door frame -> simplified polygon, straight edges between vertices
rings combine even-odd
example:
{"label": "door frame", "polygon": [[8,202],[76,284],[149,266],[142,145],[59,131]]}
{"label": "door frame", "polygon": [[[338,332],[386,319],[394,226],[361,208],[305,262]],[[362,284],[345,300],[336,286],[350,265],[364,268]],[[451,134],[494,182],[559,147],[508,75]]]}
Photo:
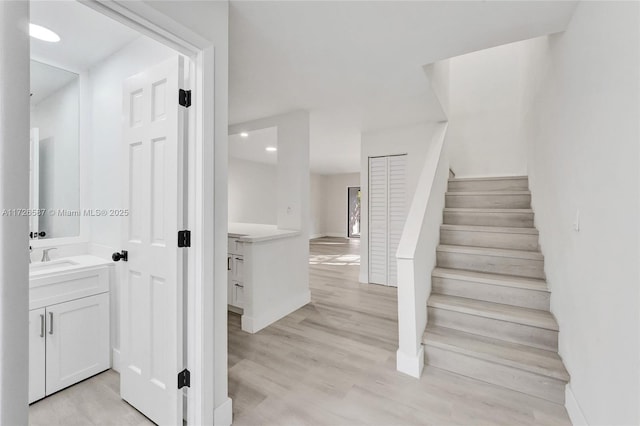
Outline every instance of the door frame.
{"label": "door frame", "polygon": [[[112,0],[76,0],[89,7],[171,48],[188,57],[194,65],[190,81],[192,92],[192,108],[189,115],[188,167],[187,176],[188,185],[186,221],[193,237],[188,256],[186,277],[187,287],[187,350],[186,363],[191,373],[191,385],[186,393],[187,405],[186,420],[189,425],[208,424],[231,424],[231,405],[225,390],[224,413],[215,413],[216,400],[214,374],[216,363],[224,361],[226,372],[226,347],[224,360],[216,360],[215,345],[220,324],[214,326],[216,291],[220,284],[214,271],[219,270],[226,260],[226,250],[221,254],[215,251],[221,231],[227,229],[226,214],[221,215],[213,208],[214,204],[226,203],[226,194],[215,190],[220,184],[218,177],[220,173],[217,159],[222,156],[226,163],[226,144],[215,140],[214,124],[203,117],[214,117],[214,100],[215,80],[214,47],[212,43],[143,2],[120,2]],[[226,338],[226,321],[224,327]],[[205,284],[213,282],[213,286]],[[207,234],[212,238],[205,238]]]}

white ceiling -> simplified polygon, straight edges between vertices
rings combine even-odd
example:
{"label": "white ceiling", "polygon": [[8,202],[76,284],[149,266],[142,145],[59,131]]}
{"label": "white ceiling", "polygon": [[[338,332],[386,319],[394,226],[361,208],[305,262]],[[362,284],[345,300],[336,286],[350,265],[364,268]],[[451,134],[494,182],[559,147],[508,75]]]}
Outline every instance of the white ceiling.
{"label": "white ceiling", "polygon": [[271,127],[248,132],[248,137],[244,138],[238,134],[229,135],[229,156],[233,158],[237,158],[256,162],[275,165],[277,162],[277,152],[272,152],[266,151],[266,147],[273,147],[277,148],[277,127]]}
{"label": "white ceiling", "polygon": [[58,68],[32,60],[31,62],[30,77],[31,104],[36,105],[44,99],[61,88],[65,86],[73,80],[78,79],[78,74],[73,73],[63,69]]}
{"label": "white ceiling", "polygon": [[80,72],[88,69],[103,60],[140,36],[137,32],[105,16],[74,0],[62,0],[58,1],[30,1],[30,22],[49,28],[61,37],[61,41],[57,43],[50,43],[31,38],[31,57],[36,60],[75,72]]}
{"label": "white ceiling", "polygon": [[311,110],[311,167],[314,172],[330,174],[359,171],[360,132],[412,123],[443,119],[442,113],[429,87],[422,68],[426,64],[465,53],[563,30],[571,17],[576,2],[430,1],[397,2],[393,1],[232,1],[230,9],[230,125],[300,109]]}

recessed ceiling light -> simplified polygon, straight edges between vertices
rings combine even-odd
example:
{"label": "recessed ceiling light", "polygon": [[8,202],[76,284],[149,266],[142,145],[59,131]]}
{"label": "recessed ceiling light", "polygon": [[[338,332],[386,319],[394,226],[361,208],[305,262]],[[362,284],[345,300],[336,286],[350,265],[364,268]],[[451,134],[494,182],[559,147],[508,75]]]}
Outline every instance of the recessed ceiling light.
{"label": "recessed ceiling light", "polygon": [[265,150],[269,152],[276,152],[278,148],[274,147],[268,146],[270,147],[266,147]]}
{"label": "recessed ceiling light", "polygon": [[241,132],[240,135],[240,137],[244,138],[248,138],[249,136],[250,135],[246,132]]}
{"label": "recessed ceiling light", "polygon": [[58,34],[47,28],[34,24],[29,23],[29,35],[34,38],[44,41],[49,42],[59,42],[60,38]]}

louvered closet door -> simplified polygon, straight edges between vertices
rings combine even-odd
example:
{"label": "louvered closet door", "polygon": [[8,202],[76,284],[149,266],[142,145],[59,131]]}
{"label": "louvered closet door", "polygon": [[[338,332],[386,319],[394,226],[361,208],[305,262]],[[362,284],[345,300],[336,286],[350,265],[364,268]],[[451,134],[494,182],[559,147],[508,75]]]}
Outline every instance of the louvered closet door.
{"label": "louvered closet door", "polygon": [[406,185],[406,171],[407,159],[406,155],[369,158],[369,283],[397,286],[397,270],[396,253],[406,218],[406,206],[407,202]]}
{"label": "louvered closet door", "polygon": [[388,163],[386,157],[369,158],[369,282],[379,284],[387,285],[388,235],[388,181]]}
{"label": "louvered closet door", "polygon": [[396,255],[406,218],[406,159],[406,155],[388,157],[388,251],[387,255],[388,261],[388,279],[387,284],[391,286],[397,286],[397,262]]}

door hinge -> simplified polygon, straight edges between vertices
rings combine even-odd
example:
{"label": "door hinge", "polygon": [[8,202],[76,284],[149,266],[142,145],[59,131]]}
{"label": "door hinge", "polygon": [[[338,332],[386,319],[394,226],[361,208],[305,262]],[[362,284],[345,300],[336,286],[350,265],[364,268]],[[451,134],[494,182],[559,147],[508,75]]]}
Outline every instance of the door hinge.
{"label": "door hinge", "polygon": [[184,387],[190,387],[190,374],[189,370],[185,369],[179,373],[177,378],[178,382],[178,389],[180,389]]}
{"label": "door hinge", "polygon": [[179,105],[183,106],[187,108],[191,106],[191,90],[186,90],[180,89],[179,92]]}
{"label": "door hinge", "polygon": [[189,230],[183,230],[178,232],[178,247],[191,247],[191,235]]}

